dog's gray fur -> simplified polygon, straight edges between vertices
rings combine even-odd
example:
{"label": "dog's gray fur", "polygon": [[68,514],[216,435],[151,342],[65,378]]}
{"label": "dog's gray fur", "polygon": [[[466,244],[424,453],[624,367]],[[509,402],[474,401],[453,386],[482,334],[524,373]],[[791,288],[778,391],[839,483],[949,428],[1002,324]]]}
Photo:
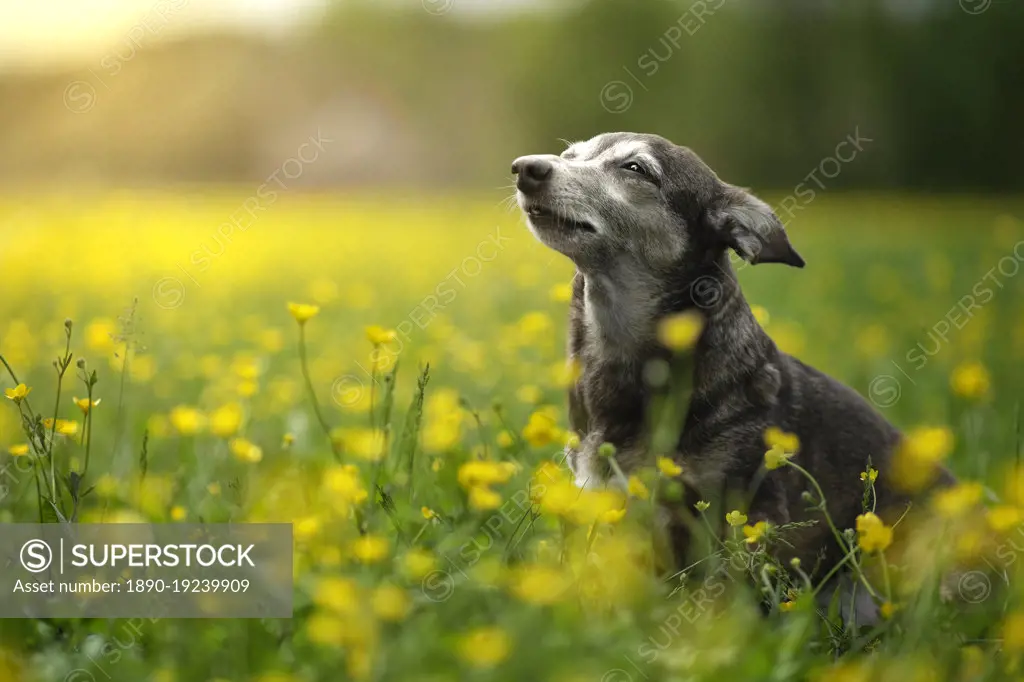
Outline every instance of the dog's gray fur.
{"label": "dog's gray fur", "polygon": [[[863,490],[859,475],[870,463],[881,472],[877,488],[879,511],[901,512],[909,500],[888,486],[888,460],[901,434],[853,390],[780,351],[758,324],[741,292],[729,256],[730,249],[750,263],[779,262],[802,268],[804,262],[791,246],[781,222],[768,205],[742,189],[726,184],[692,151],[653,134],[611,133],[571,145],[563,154],[520,157],[513,165],[518,187],[517,200],[538,240],[570,258],[577,265],[570,311],[569,353],[581,365],[580,377],[570,391],[570,423],[582,441],[567,457],[579,485],[603,485],[610,476],[607,460],[596,453],[604,441],[617,446],[617,461],[627,473],[651,459],[646,413],[655,394],[643,377],[650,360],[674,360],[657,339],[657,324],[667,315],[694,309],[702,314],[705,323],[692,355],[692,394],[673,458],[684,467],[688,508],[698,496],[718,499],[729,491],[748,492],[763,470],[765,428],[775,426],[800,438],[800,449],[794,460],[816,477],[824,491],[831,516],[840,529],[853,527],[862,507]],[[828,565],[838,557],[827,526],[800,497],[809,486],[796,470],[785,467],[764,474],[747,510],[751,523],[762,520],[778,525],[794,521],[818,519],[791,537],[792,551],[809,569],[824,553]],[[677,515],[672,531],[678,560],[683,560],[690,540],[681,516]]]}

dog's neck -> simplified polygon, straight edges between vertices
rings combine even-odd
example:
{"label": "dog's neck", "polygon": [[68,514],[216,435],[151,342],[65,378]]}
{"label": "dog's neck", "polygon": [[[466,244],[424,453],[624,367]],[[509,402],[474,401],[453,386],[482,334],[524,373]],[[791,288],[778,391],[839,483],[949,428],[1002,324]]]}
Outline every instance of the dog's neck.
{"label": "dog's neck", "polygon": [[657,279],[643,274],[623,259],[614,262],[599,273],[581,275],[583,286],[583,319],[589,344],[599,351],[600,357],[628,364],[642,359],[642,350],[653,337],[663,293]]}
{"label": "dog's neck", "polygon": [[755,371],[766,346],[772,344],[755,319],[741,291],[728,256],[724,253],[693,263],[685,264],[672,273],[658,277],[639,275],[623,261],[596,273],[577,272],[572,306],[570,350],[588,376],[584,382],[594,394],[586,396],[592,428],[601,433],[603,438],[620,446],[643,437],[650,393],[643,370],[654,359],[674,360],[670,352],[657,342],[657,326],[666,316],[687,311],[699,312],[704,324],[698,342],[686,360],[692,367],[691,399],[705,399],[737,378]]}
{"label": "dog's neck", "polygon": [[676,270],[657,275],[646,273],[623,259],[612,263],[600,272],[578,272],[575,292],[587,342],[603,358],[629,364],[643,364],[655,351],[658,324],[667,316],[688,311],[698,312],[704,323],[697,354],[711,361],[720,355],[733,356],[742,363],[742,350],[763,333],[746,302],[727,254],[723,252],[697,262],[684,264]]}

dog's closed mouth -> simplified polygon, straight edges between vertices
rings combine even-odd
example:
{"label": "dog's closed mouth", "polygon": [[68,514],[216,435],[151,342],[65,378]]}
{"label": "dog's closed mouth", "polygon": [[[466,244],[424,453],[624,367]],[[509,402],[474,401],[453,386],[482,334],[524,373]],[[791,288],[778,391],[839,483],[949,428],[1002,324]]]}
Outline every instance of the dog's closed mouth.
{"label": "dog's closed mouth", "polygon": [[525,209],[527,214],[533,221],[547,221],[560,228],[579,229],[589,232],[596,233],[596,229],[592,224],[582,221],[578,221],[556,212],[546,207],[540,206],[531,206]]}

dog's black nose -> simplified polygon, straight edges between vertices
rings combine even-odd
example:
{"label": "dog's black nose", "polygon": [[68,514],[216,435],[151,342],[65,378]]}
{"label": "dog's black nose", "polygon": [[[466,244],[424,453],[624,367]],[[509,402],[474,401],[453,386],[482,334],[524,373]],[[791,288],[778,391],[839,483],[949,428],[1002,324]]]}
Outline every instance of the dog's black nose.
{"label": "dog's black nose", "polygon": [[517,188],[525,193],[533,192],[540,188],[551,175],[554,165],[548,160],[538,157],[520,157],[512,163],[512,172],[517,175]]}

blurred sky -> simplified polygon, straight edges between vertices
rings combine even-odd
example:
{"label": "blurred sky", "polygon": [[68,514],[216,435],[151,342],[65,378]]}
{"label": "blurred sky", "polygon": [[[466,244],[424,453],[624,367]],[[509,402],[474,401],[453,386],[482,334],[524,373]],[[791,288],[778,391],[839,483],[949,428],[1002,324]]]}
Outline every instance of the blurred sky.
{"label": "blurred sky", "polygon": [[[221,26],[242,27],[271,33],[289,30],[305,22],[317,20],[332,0],[0,0],[0,69],[31,69],[81,65],[82,61],[100,58],[114,46],[123,45],[132,31],[147,27],[146,40]],[[538,5],[538,0],[379,0],[380,4],[410,4],[427,9],[442,6],[460,14],[516,10],[528,5]]]}

